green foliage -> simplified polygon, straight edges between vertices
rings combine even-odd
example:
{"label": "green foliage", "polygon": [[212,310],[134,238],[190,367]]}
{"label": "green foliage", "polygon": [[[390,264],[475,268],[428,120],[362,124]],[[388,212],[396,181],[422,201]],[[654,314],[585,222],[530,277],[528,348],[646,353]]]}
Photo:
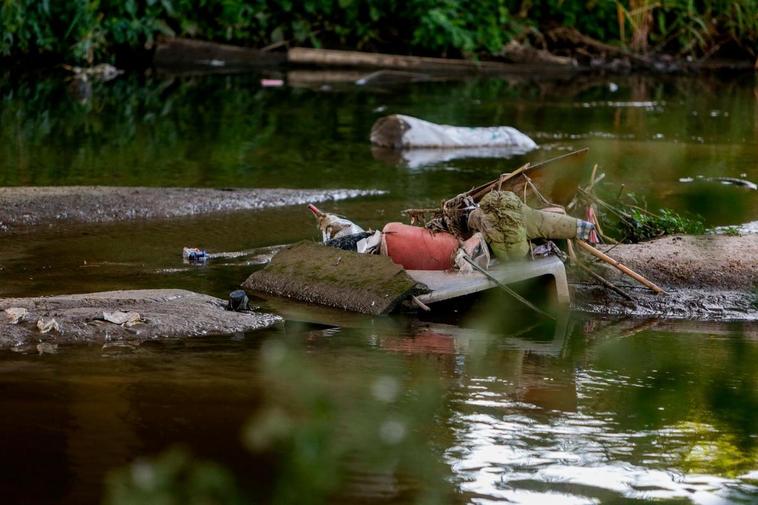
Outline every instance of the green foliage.
{"label": "green foliage", "polygon": [[716,0],[697,2],[690,0],[665,0],[652,10],[654,25],[650,35],[650,40],[654,47],[684,53],[707,53],[710,49],[727,44],[734,44],[753,54],[758,40],[758,0],[736,0],[732,1]]}
{"label": "green foliage", "polygon": [[538,27],[551,27],[559,25],[572,27],[589,36],[600,40],[607,41],[617,40],[619,36],[617,17],[616,2],[605,0],[535,0],[530,2],[523,2],[520,13],[520,18],[527,24]]}
{"label": "green foliage", "polygon": [[[670,209],[663,208],[654,213],[636,205],[621,205],[619,214],[623,216],[618,223],[618,232],[625,242],[634,243],[653,239],[664,235],[685,234],[701,235],[705,232],[704,218],[697,216],[689,217],[681,215]],[[636,196],[630,192],[627,196],[636,201]]]}
{"label": "green foliage", "polygon": [[[312,362],[297,342],[285,343],[277,339],[267,341],[262,348],[262,371],[267,383],[267,403],[250,422],[244,436],[247,447],[256,454],[271,453],[278,456],[272,504],[321,504],[346,491],[351,473],[381,475],[390,482],[395,474],[408,475],[418,489],[413,503],[440,503],[448,490],[443,481],[444,470],[433,451],[424,443],[431,428],[430,420],[441,408],[441,385],[429,370],[421,366],[409,378],[395,377],[393,364],[377,356],[370,367],[373,373],[380,372],[368,381],[360,379],[365,368],[358,375],[342,366],[325,367]],[[325,378],[338,369],[343,379],[337,384]]]}
{"label": "green foliage", "polygon": [[724,227],[721,231],[722,234],[728,236],[741,236],[740,229],[738,226],[726,226],[728,227]]}
{"label": "green foliage", "polygon": [[244,503],[237,489],[236,483],[228,470],[214,463],[195,460],[185,450],[173,449],[151,460],[139,460],[126,467],[111,474],[107,480],[105,505],[139,505],[148,503],[166,505],[240,505]]}
{"label": "green foliage", "polygon": [[510,16],[506,4],[503,0],[484,2],[463,3],[456,0],[448,0],[441,2],[416,2],[420,23],[413,33],[413,43],[417,46],[444,53],[454,49],[466,53],[483,52],[497,54],[508,40],[506,28]]}
{"label": "green foliage", "polygon": [[119,47],[135,51],[151,47],[157,35],[175,35],[230,42],[259,47],[283,41],[299,45],[369,49],[449,55],[497,55],[514,34],[526,28],[542,30],[558,25],[574,27],[581,32],[603,41],[625,44],[629,34],[643,29],[638,18],[644,19],[644,37],[649,47],[685,53],[702,53],[725,44],[732,44],[752,53],[758,40],[758,0],[710,0],[695,2],[691,0],[636,1],[582,0],[537,0],[526,2],[507,0],[486,0],[478,2],[459,0],[282,0],[73,0],[69,2],[54,2],[50,0],[0,0],[0,54],[7,56],[49,55],[73,61],[88,62],[106,60]]}

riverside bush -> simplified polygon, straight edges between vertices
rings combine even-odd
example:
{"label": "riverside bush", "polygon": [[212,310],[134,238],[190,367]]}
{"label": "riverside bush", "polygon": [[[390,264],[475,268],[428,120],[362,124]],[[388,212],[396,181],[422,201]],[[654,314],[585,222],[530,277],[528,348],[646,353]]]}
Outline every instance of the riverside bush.
{"label": "riverside bush", "polygon": [[625,45],[636,51],[659,50],[697,56],[722,48],[754,56],[758,39],[758,0],[626,0],[481,0],[473,3],[459,0],[91,0],[0,0],[0,55],[18,58],[44,57],[72,62],[112,61],[115,54],[136,53],[151,48],[157,35],[181,36],[260,47],[280,42],[292,44],[448,56],[496,56],[506,42],[527,31],[538,34],[558,25],[570,26],[587,35],[612,44]]}

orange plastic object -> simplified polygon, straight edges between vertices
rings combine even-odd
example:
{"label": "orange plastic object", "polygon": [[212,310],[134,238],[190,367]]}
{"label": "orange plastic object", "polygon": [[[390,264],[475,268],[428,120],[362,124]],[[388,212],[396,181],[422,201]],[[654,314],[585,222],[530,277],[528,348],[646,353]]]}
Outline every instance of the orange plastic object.
{"label": "orange plastic object", "polygon": [[425,228],[394,222],[384,225],[382,240],[382,253],[388,256],[396,263],[408,270],[447,270],[453,267],[454,256],[459,246],[457,238],[449,233],[439,232],[433,234]]}

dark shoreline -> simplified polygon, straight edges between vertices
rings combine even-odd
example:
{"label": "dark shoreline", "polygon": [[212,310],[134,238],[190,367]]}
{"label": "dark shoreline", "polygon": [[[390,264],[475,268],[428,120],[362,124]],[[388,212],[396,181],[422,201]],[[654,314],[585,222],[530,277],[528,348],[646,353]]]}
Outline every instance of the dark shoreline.
{"label": "dark shoreline", "polygon": [[[699,58],[665,53],[639,54],[587,38],[594,54],[590,54],[580,45],[574,48],[562,48],[558,54],[520,44],[505,47],[500,58],[465,59],[360,51],[351,48],[321,49],[302,47],[271,50],[197,39],[160,37],[152,49],[114,54],[116,66],[129,71],[145,72],[153,70],[166,73],[239,73],[255,71],[348,70],[408,70],[427,73],[435,77],[472,73],[491,76],[504,75],[532,75],[540,77],[562,77],[575,74],[607,73],[613,75],[650,74],[696,75],[702,73],[755,73],[758,69],[758,62],[747,56],[741,58],[710,56]],[[47,71],[63,67],[64,60],[50,55],[43,57],[0,57],[0,63],[13,73]]]}

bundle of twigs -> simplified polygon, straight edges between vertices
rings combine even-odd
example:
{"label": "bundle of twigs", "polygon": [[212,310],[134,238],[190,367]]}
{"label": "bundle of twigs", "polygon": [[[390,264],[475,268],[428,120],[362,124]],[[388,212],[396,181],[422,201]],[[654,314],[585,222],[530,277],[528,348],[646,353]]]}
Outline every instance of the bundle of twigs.
{"label": "bundle of twigs", "polygon": [[[596,175],[598,166],[594,165],[592,172],[589,185],[585,187],[578,187],[576,197],[567,207],[571,208],[583,202],[587,208],[588,219],[594,224],[597,232],[607,242],[619,243],[604,234],[597,216],[596,204],[617,216],[621,220],[633,219],[629,214],[607,203],[596,196],[593,191],[596,185],[604,178],[605,174]],[[646,278],[584,241],[577,239],[576,244],[583,251],[608,264],[647,287],[657,294],[665,292],[661,288]],[[632,302],[632,297],[589,268],[580,260],[573,250],[572,241],[568,240],[569,253],[572,263],[610,289]]]}
{"label": "bundle of twigs", "polygon": [[[514,190],[518,183],[526,180],[526,184],[532,184],[527,174],[552,163],[589,152],[587,147],[559,156],[533,164],[528,163],[511,172],[502,173],[499,177],[482,185],[473,188],[443,202],[440,208],[426,209],[407,209],[402,212],[411,218],[412,223],[421,222],[431,231],[445,231],[465,240],[470,234],[467,224],[468,213],[474,208],[485,195],[494,190]],[[430,220],[425,218],[431,215]]]}

